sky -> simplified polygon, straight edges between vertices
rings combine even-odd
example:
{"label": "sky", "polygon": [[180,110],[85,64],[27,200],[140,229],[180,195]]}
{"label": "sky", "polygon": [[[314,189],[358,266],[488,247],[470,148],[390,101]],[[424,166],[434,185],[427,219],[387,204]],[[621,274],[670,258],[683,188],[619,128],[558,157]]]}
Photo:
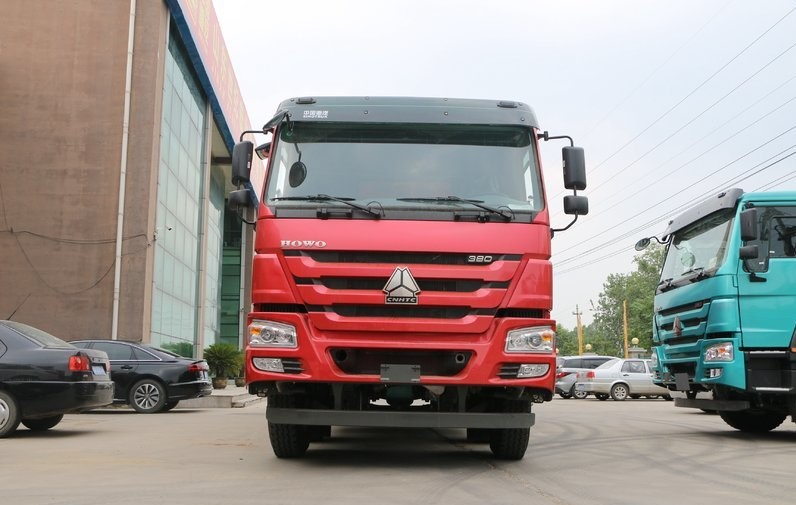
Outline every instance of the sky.
{"label": "sky", "polygon": [[[796,2],[789,0],[746,1],[742,0],[525,0],[325,1],[212,0],[252,124],[257,127],[270,119],[282,99],[301,96],[420,96],[514,100],[531,105],[542,128],[552,135],[569,135],[585,150],[588,182],[589,214],[553,238],[554,298],[553,318],[568,329],[576,327],[576,310],[581,311],[583,324],[590,323],[607,275],[633,272],[634,244],[641,237],[662,234],[669,220],[690,206],[731,186],[747,190],[796,190]],[[543,143],[541,155],[553,227],[564,227],[571,219],[562,212],[563,195],[560,142]]]}

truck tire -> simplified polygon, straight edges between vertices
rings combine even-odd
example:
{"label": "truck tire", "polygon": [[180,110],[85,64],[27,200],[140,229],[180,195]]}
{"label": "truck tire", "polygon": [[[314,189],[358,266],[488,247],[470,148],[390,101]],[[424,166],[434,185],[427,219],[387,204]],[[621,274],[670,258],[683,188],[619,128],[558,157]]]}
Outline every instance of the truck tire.
{"label": "truck tire", "polygon": [[[310,438],[310,432],[309,427],[304,425],[283,424],[269,423],[268,424],[270,442],[274,453],[277,457],[282,459],[295,458],[303,456],[309,446]],[[294,408],[298,405],[296,398],[292,396],[278,394],[268,397],[268,405],[277,408]]]}
{"label": "truck tire", "polygon": [[[508,460],[519,460],[523,458],[529,443],[530,428],[511,428],[507,429],[497,429],[491,430],[490,439],[490,448],[494,456],[499,459]],[[515,401],[505,401],[503,407],[503,412],[509,413],[526,412],[530,412],[530,401],[517,400]]]}
{"label": "truck tire", "polygon": [[56,415],[43,418],[33,419],[22,419],[22,424],[32,431],[46,431],[60,423],[64,416],[63,414],[58,414],[60,415]]}
{"label": "truck tire", "polygon": [[770,431],[776,428],[784,421],[787,416],[785,413],[767,410],[750,409],[741,411],[719,411],[719,415],[725,423],[734,428],[744,432],[757,433],[761,433]]}

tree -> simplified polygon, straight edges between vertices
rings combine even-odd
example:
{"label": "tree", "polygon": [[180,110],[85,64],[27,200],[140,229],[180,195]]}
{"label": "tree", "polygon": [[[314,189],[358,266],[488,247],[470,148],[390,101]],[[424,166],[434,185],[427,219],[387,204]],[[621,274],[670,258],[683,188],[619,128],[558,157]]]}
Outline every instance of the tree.
{"label": "tree", "polygon": [[562,356],[577,355],[578,353],[578,344],[577,329],[573,330],[569,330],[557,323],[556,334],[557,332],[557,341],[556,346],[558,350],[557,354]]}
{"label": "tree", "polygon": [[595,336],[612,355],[624,356],[624,326],[623,305],[627,300],[628,339],[638,338],[640,347],[649,349],[651,345],[652,329],[654,311],[653,306],[653,299],[664,257],[664,247],[653,245],[634,258],[635,270],[628,274],[610,274],[607,279],[599,296],[594,321]]}

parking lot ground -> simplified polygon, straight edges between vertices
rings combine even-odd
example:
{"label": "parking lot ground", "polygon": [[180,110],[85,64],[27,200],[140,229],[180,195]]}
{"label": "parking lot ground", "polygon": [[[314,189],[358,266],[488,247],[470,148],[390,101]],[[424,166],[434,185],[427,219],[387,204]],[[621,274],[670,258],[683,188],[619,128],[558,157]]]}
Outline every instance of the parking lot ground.
{"label": "parking lot ground", "polygon": [[332,440],[311,445],[305,459],[279,460],[273,456],[267,436],[264,402],[240,409],[179,409],[166,414],[144,415],[118,408],[68,416],[50,432],[35,433],[22,428],[12,437],[0,440],[3,467],[0,476],[2,504],[116,504],[338,504],[610,504],[790,504],[796,491],[792,470],[796,461],[796,426],[789,421],[770,434],[752,436],[732,430],[715,415],[682,409],[662,400],[597,401],[591,398],[584,400],[556,400],[536,407],[537,425],[532,429],[531,446],[522,462],[494,461],[487,445],[466,443],[464,430],[334,428]]}

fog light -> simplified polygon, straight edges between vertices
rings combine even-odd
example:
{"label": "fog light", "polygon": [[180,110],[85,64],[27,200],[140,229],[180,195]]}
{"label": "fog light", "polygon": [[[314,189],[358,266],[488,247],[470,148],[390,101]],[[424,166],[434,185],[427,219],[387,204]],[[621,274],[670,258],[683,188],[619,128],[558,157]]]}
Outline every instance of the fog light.
{"label": "fog light", "polygon": [[709,369],[708,370],[708,374],[709,378],[713,379],[718,378],[722,376],[723,369],[719,368],[711,368]]}
{"label": "fog light", "polygon": [[549,369],[549,364],[521,364],[517,373],[517,378],[524,378],[539,377],[544,375],[548,373]]}
{"label": "fog light", "polygon": [[284,371],[282,360],[278,358],[266,358],[256,357],[252,359],[253,364],[258,370],[270,372],[276,372],[283,373]]}

